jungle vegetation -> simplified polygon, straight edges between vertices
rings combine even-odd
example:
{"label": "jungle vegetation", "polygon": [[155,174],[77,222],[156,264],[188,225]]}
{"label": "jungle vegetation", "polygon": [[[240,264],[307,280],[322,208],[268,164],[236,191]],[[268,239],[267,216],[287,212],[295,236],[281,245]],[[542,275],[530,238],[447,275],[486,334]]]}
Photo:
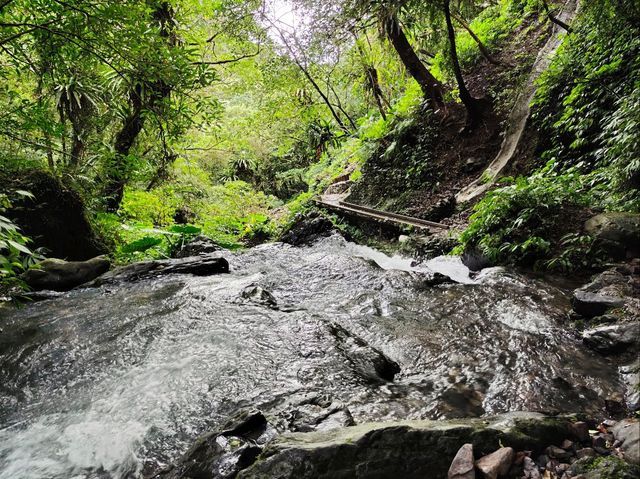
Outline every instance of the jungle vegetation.
{"label": "jungle vegetation", "polygon": [[[12,182],[31,170],[43,170],[82,196],[90,220],[118,262],[166,256],[173,234],[201,232],[232,249],[273,237],[297,213],[310,207],[309,200],[346,171],[357,182],[363,166],[407,124],[443,124],[455,104],[465,109],[463,135],[477,127],[489,109],[507,105],[510,98],[475,98],[469,90],[467,72],[480,62],[496,63],[501,47],[513,39],[515,30],[553,23],[560,2],[541,0],[224,0],[0,0],[0,8],[0,246],[0,273],[6,282],[32,263],[39,255],[8,214],[12,204],[36,193]],[[579,18],[567,30],[561,50],[540,80],[533,121],[541,132],[536,154],[540,161],[518,179],[493,191],[478,206],[460,242],[480,244],[499,261],[515,261],[534,250],[550,264],[545,236],[550,215],[538,213],[574,205],[637,211],[640,170],[640,8],[635,0],[601,0],[583,3]],[[399,172],[410,184],[430,164],[427,153]],[[514,57],[513,69],[526,60]]]}

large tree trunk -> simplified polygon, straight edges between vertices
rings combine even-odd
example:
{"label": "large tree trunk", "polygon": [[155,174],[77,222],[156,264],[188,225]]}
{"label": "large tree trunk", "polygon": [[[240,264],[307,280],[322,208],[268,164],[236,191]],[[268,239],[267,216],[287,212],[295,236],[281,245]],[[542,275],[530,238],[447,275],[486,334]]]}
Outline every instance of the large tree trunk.
{"label": "large tree trunk", "polygon": [[144,125],[144,118],[142,114],[143,108],[143,102],[141,96],[141,89],[139,86],[130,91],[129,96],[129,102],[131,110],[125,119],[121,128],[116,135],[114,143],[114,157],[109,169],[105,184],[106,210],[112,212],[117,212],[123,197],[125,187],[129,176],[128,155]]}
{"label": "large tree trunk", "polygon": [[434,110],[444,106],[443,91],[443,86],[429,71],[421,61],[412,47],[400,25],[396,15],[393,14],[384,19],[384,27],[386,35],[393,46],[410,75],[417,81],[426,97]]}
{"label": "large tree trunk", "polygon": [[444,10],[447,27],[451,58],[455,76],[459,91],[459,96],[467,111],[467,128],[473,128],[482,117],[482,109],[481,102],[477,99],[472,97],[465,83],[460,66],[457,52],[455,34],[452,22],[450,8],[450,0],[444,0]]}
{"label": "large tree trunk", "polygon": [[[123,198],[124,190],[129,178],[130,170],[127,157],[137,138],[144,126],[143,110],[152,110],[171,94],[171,86],[160,78],[146,87],[149,91],[147,98],[143,98],[143,90],[140,84],[133,87],[129,93],[129,100],[130,110],[115,138],[114,147],[115,153],[113,163],[110,167],[105,184],[106,210],[112,212],[117,211]],[[178,43],[174,31],[173,10],[168,2],[160,2],[153,13],[153,19],[160,24],[160,35],[167,40],[168,44],[174,46]]]}

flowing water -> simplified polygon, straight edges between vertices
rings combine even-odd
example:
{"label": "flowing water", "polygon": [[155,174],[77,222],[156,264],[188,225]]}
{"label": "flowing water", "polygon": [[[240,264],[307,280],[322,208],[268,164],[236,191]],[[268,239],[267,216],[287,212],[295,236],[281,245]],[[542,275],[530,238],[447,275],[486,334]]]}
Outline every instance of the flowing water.
{"label": "flowing water", "polygon": [[[312,397],[347,407],[355,421],[477,416],[513,410],[564,411],[590,411],[600,408],[603,400],[621,389],[615,367],[588,352],[561,324],[569,304],[563,291],[506,271],[489,270],[472,280],[457,258],[439,258],[415,269],[407,259],[390,257],[332,236],[304,249],[275,243],[230,256],[231,274],[206,277],[179,276],[74,291],[20,308],[0,308],[0,479],[138,478],[179,457],[200,433],[223,424],[237,409],[255,407],[280,418]],[[401,370],[393,382],[369,381],[346,357],[330,327],[335,323],[398,363]],[[427,270],[444,272],[464,284],[426,285]],[[254,285],[272,293],[276,306],[268,295],[245,294]]]}

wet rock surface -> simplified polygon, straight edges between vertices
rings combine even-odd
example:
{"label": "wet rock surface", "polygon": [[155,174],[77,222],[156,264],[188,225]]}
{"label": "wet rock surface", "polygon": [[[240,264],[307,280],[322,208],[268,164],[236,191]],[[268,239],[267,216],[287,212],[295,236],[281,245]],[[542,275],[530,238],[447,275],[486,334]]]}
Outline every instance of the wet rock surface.
{"label": "wet rock surface", "polygon": [[603,315],[611,309],[623,307],[625,304],[624,298],[613,296],[604,296],[606,295],[580,290],[576,290],[572,299],[573,308],[580,315],[590,318]]}
{"label": "wet rock surface", "polygon": [[[572,304],[574,317],[585,322],[581,335],[586,345],[603,355],[617,355],[636,356],[640,348],[640,275],[640,261],[634,260],[628,263],[616,265],[593,277],[590,282],[574,291],[572,297]],[[633,403],[639,402],[634,399]],[[627,381],[633,380],[629,377]]]}
{"label": "wet rock surface", "polygon": [[583,341],[594,350],[605,355],[622,353],[627,352],[638,352],[639,342],[640,321],[633,321],[631,322],[603,326],[586,330],[582,332]]}
{"label": "wet rock surface", "polygon": [[98,257],[85,261],[65,261],[60,259],[50,258],[39,262],[37,266],[26,271],[21,277],[24,282],[33,290],[69,291],[75,287],[93,280],[108,271],[110,267],[110,262],[108,258],[104,257]]}
{"label": "wet rock surface", "polygon": [[144,261],[116,268],[101,276],[91,283],[85,286],[98,286],[121,282],[128,282],[154,278],[175,274],[187,274],[197,276],[206,276],[229,272],[229,264],[227,260],[215,253],[206,255],[176,259]]}

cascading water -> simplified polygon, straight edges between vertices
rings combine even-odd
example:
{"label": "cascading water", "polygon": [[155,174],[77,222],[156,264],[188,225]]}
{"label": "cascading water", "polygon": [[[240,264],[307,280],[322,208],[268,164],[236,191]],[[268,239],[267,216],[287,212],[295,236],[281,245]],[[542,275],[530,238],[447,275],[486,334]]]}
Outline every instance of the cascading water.
{"label": "cascading water", "polygon": [[[603,399],[621,389],[615,367],[594,356],[561,325],[568,304],[564,293],[553,287],[504,271],[487,272],[473,281],[456,258],[441,258],[413,268],[408,259],[393,257],[331,237],[303,249],[280,244],[264,245],[229,257],[231,274],[206,277],[179,276],[73,291],[23,308],[0,308],[0,479],[139,478],[177,459],[200,433],[219,425],[240,408],[255,407],[275,416],[285,417],[288,409],[312,396],[346,407],[356,421],[476,416],[514,410],[563,411],[592,411],[601,407]],[[338,346],[331,325],[337,325],[398,363],[400,370],[393,382],[372,381],[362,375]],[[442,272],[465,284],[428,285],[429,270]],[[257,285],[266,295],[245,294]]]}

